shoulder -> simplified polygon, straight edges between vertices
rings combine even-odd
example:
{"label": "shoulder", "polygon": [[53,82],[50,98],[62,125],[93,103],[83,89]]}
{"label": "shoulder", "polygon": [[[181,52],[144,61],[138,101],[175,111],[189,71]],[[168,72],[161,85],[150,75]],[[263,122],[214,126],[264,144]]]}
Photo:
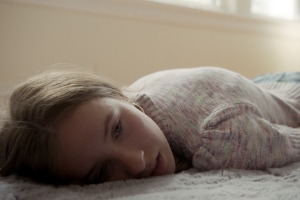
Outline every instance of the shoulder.
{"label": "shoulder", "polygon": [[195,83],[195,81],[199,81],[203,84],[208,83],[206,84],[211,84],[221,82],[225,79],[229,80],[233,80],[240,75],[236,73],[229,70],[217,67],[197,67],[195,68],[173,69],[169,70],[159,71],[145,76],[139,79],[129,86],[129,88],[134,89],[139,89],[147,87],[155,87],[166,86],[165,83],[169,86],[173,85],[177,85],[189,83]]}

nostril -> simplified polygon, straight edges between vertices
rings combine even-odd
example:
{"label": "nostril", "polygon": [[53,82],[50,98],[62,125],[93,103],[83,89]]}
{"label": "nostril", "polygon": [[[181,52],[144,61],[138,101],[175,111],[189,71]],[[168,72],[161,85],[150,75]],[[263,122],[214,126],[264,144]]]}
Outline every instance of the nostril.
{"label": "nostril", "polygon": [[123,150],[123,152],[120,156],[119,158],[122,163],[123,169],[127,176],[134,178],[136,178],[140,177],[140,175],[141,173],[142,175],[146,168],[145,155],[144,151],[142,150],[135,150],[131,151],[127,150],[125,154]]}

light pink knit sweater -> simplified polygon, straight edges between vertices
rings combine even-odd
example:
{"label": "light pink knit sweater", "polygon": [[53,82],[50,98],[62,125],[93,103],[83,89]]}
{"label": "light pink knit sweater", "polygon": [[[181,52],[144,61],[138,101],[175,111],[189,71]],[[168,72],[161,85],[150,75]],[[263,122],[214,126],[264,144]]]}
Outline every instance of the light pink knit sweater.
{"label": "light pink knit sweater", "polygon": [[270,167],[277,167],[300,160],[300,129],[296,129],[300,124],[300,83],[279,83],[271,82],[258,85],[236,73],[224,69],[211,67],[201,67],[199,68],[170,70],[158,72],[144,77],[129,86],[137,92],[131,96],[159,126],[168,140],[173,151],[191,160],[194,167],[200,170],[205,170],[223,168],[262,169]]}

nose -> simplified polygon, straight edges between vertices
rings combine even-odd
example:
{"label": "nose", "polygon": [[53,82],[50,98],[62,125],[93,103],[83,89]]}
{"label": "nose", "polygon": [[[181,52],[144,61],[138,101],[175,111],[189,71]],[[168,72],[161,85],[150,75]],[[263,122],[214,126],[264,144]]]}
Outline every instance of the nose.
{"label": "nose", "polygon": [[146,166],[145,162],[144,151],[139,149],[134,149],[130,148],[122,149],[121,148],[116,150],[114,154],[116,163],[115,161],[116,169],[116,176],[120,176],[116,179],[127,179],[138,178],[139,174],[143,172],[145,170]]}

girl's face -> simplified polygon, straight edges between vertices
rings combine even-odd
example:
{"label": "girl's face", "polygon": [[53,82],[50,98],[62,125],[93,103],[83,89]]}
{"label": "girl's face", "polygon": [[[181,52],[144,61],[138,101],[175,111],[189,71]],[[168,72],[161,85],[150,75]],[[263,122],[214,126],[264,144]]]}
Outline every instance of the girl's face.
{"label": "girl's face", "polygon": [[171,174],[175,172],[175,163],[173,154],[167,141],[163,133],[154,121],[142,112],[126,101],[117,100],[112,98],[100,98],[89,101],[80,106],[68,115],[66,117],[59,126],[59,138],[61,142],[61,159],[64,176],[74,183],[97,183],[109,181],[142,178]]}

